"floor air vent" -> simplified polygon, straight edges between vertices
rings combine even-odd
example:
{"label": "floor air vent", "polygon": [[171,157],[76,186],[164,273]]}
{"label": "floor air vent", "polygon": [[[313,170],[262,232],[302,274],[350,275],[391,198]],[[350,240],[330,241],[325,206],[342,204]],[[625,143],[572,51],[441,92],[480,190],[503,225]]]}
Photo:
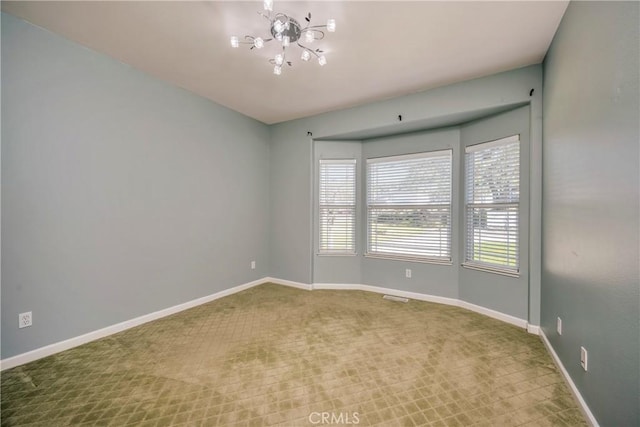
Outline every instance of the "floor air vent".
{"label": "floor air vent", "polygon": [[390,295],[384,295],[383,298],[384,299],[400,302],[405,303],[406,303],[410,300],[407,298]]}

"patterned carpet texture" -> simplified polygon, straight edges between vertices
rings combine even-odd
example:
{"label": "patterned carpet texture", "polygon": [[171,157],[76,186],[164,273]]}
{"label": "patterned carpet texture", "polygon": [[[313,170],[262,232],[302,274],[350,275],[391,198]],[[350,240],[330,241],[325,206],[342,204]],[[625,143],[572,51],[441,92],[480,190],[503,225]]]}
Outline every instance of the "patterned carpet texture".
{"label": "patterned carpet texture", "polygon": [[1,426],[43,425],[184,426],[272,425],[295,426],[360,425],[411,426],[578,426],[586,424],[568,389],[539,338],[519,328],[457,307],[411,300],[407,303],[385,300],[378,294],[360,291],[302,290],[271,284],[265,284],[1,373]]}

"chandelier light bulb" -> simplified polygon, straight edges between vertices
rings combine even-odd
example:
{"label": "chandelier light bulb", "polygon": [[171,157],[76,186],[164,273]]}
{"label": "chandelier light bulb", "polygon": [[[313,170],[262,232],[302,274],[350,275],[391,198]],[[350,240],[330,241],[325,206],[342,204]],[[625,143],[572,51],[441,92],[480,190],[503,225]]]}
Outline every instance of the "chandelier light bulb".
{"label": "chandelier light bulb", "polygon": [[237,36],[232,36],[230,39],[231,45],[234,49],[235,48],[239,47],[239,40]]}
{"label": "chandelier light bulb", "polygon": [[327,62],[326,57],[323,55],[322,55],[318,57],[318,61],[319,65],[324,66]]}
{"label": "chandelier light bulb", "polygon": [[335,19],[328,19],[327,24],[327,31],[330,32],[335,32],[336,30],[336,23]]}
{"label": "chandelier light bulb", "polygon": [[273,73],[276,75],[280,75],[282,71],[282,70],[281,66],[277,65],[275,65],[274,68]]}
{"label": "chandelier light bulb", "polygon": [[254,44],[255,48],[260,49],[264,46],[264,41],[262,38],[258,37],[254,39]]}
{"label": "chandelier light bulb", "polygon": [[273,9],[273,0],[264,0],[263,2],[263,6],[264,10],[268,11],[272,11]]}
{"label": "chandelier light bulb", "polygon": [[283,63],[284,62],[284,58],[282,54],[277,54],[275,57],[275,63],[277,66],[281,66]]}
{"label": "chandelier light bulb", "polygon": [[312,43],[315,39],[315,37],[313,31],[306,31],[305,34],[305,41],[308,43]]}
{"label": "chandelier light bulb", "polygon": [[288,36],[284,36],[282,42],[283,47],[288,47],[290,43],[290,37]]}
{"label": "chandelier light bulb", "polygon": [[285,27],[284,24],[279,20],[275,20],[273,24],[273,28],[277,34],[282,33],[282,30],[283,32]]}
{"label": "chandelier light bulb", "polygon": [[302,60],[305,61],[309,61],[309,60],[311,56],[308,50],[303,50],[301,57]]}

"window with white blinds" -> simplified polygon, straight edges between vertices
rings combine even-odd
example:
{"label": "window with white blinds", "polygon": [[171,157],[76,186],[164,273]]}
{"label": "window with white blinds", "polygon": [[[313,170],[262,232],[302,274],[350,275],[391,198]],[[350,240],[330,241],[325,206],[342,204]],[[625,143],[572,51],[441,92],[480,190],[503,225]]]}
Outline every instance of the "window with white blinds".
{"label": "window with white blinds", "polygon": [[465,265],[516,274],[519,270],[519,207],[520,185],[520,145],[519,134],[498,140],[465,147],[465,184],[466,234]]}
{"label": "window with white blinds", "polygon": [[371,159],[367,159],[367,255],[440,262],[451,262],[451,224],[452,150],[441,150],[432,152]]}
{"label": "window with white blinds", "polygon": [[356,159],[321,159],[319,163],[319,254],[346,254],[355,255],[356,194]]}

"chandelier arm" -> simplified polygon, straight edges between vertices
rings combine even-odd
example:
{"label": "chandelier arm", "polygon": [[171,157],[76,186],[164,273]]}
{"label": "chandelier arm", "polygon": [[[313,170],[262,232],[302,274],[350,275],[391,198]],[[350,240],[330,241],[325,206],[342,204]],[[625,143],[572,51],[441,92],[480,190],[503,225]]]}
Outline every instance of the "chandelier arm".
{"label": "chandelier arm", "polygon": [[280,64],[277,63],[275,59],[276,58],[272,58],[268,59],[268,62],[273,65],[283,66],[283,65],[287,64],[288,66],[292,66],[291,62],[286,60],[286,49],[287,48],[283,47],[282,52],[282,63]]}
{"label": "chandelier arm", "polygon": [[265,15],[264,13],[260,11],[256,12],[261,16],[270,21],[271,21],[271,16],[270,18],[271,13],[270,11],[268,15]]}
{"label": "chandelier arm", "polygon": [[283,65],[286,64],[290,66],[292,65],[290,61],[287,61],[286,56],[286,47],[284,46],[282,47]]}
{"label": "chandelier arm", "polygon": [[[312,31],[314,34],[314,40],[320,40],[324,39],[326,35],[324,31],[317,29],[320,28],[326,28],[326,25],[311,26],[307,25],[307,26],[301,29],[301,33],[304,33],[308,31]],[[318,34],[318,36],[315,35]]]}
{"label": "chandelier arm", "polygon": [[[313,30],[314,34],[314,38],[316,33],[317,33],[321,36],[315,38],[316,40],[320,40],[324,39],[325,35],[325,32],[320,30],[314,29]],[[314,27],[313,27],[312,28],[316,28]]]}
{"label": "chandelier arm", "polygon": [[[254,42],[256,38],[255,36],[247,35],[244,36],[244,37],[246,41],[238,41],[239,44],[254,44]],[[273,40],[273,38],[268,38],[270,39],[263,39],[263,42],[269,42]]]}
{"label": "chandelier arm", "polygon": [[297,41],[297,45],[301,48],[309,52],[315,56],[317,58],[319,58],[320,55],[318,53],[311,49],[303,45],[298,42]]}
{"label": "chandelier arm", "polygon": [[273,22],[274,21],[279,18],[284,18],[286,22],[287,21],[291,19],[289,16],[283,13],[277,12],[274,16]]}
{"label": "chandelier arm", "polygon": [[247,35],[245,35],[244,38],[247,41],[242,41],[238,40],[237,43],[240,44],[253,45],[254,43],[255,37]]}

